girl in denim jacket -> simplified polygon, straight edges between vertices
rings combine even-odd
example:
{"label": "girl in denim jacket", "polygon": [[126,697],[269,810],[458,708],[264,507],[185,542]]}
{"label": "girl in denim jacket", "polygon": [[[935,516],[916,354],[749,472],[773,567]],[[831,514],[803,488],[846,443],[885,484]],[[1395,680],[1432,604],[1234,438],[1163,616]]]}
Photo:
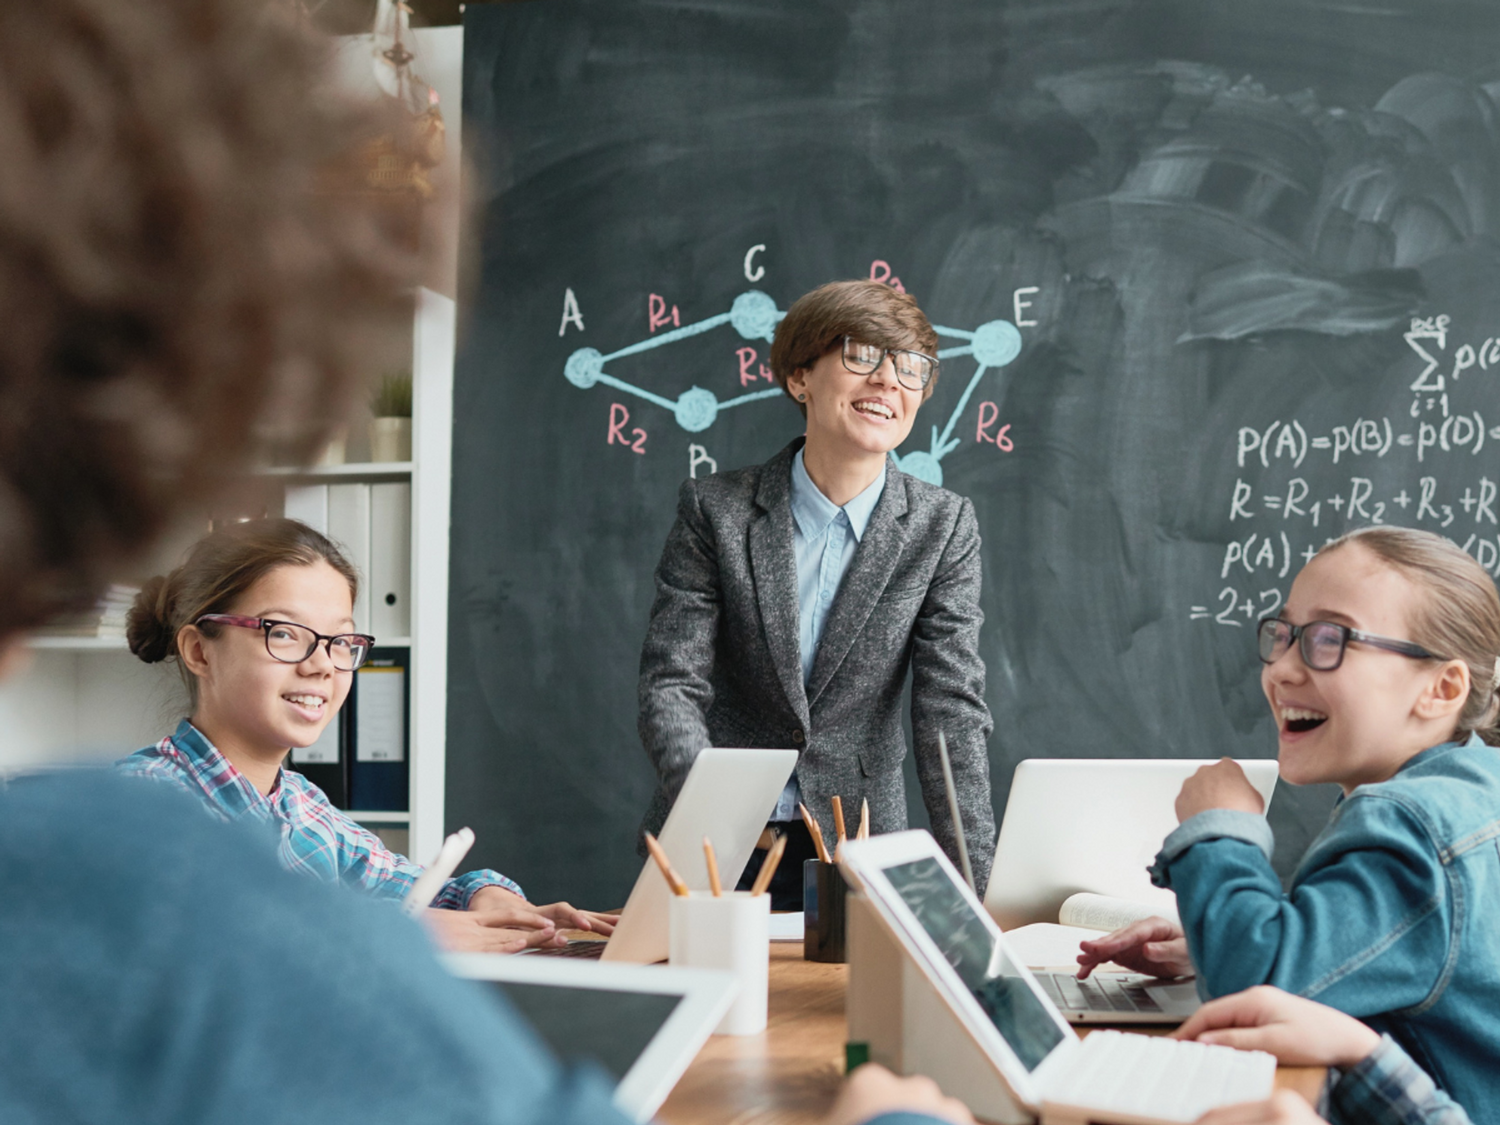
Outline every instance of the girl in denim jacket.
{"label": "girl in denim jacket", "polygon": [[1432,533],[1372,526],[1328,544],[1300,573],[1280,614],[1259,627],[1262,685],[1278,724],[1280,774],[1292,784],[1338,783],[1344,794],[1284,893],[1271,864],[1272,839],[1259,796],[1236,764],[1225,758],[1186,781],[1175,805],[1181,826],[1168,836],[1151,872],[1155,883],[1175,890],[1182,926],[1152,918],[1082,946],[1081,973],[1108,959],[1161,975],[1197,973],[1201,992],[1216,997],[1266,983],[1340,1009],[1392,1037],[1479,1122],[1500,1121],[1500,1086],[1493,1077],[1500,1054],[1500,837],[1500,695],[1500,599],[1488,574],[1458,546]]}

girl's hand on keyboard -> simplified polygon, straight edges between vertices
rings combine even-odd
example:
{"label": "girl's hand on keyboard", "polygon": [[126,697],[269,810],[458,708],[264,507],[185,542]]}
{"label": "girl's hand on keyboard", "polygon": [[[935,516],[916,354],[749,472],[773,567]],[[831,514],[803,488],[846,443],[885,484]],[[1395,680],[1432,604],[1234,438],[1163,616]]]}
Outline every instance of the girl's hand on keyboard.
{"label": "girl's hand on keyboard", "polygon": [[1181,926],[1164,918],[1150,917],[1133,923],[1095,940],[1080,942],[1078,979],[1086,979],[1097,965],[1112,961],[1132,971],[1167,978],[1190,975],[1194,972]]}
{"label": "girl's hand on keyboard", "polygon": [[516,953],[529,947],[567,944],[553,921],[523,899],[497,887],[485,887],[474,893],[467,910],[426,909],[421,912],[420,919],[438,946],[448,952],[483,952]]}
{"label": "girl's hand on keyboard", "polygon": [[612,934],[615,926],[619,920],[620,915],[580,910],[565,902],[559,902],[536,907],[536,911],[553,922],[560,929],[573,929],[591,932],[606,937]]}
{"label": "girl's hand on keyboard", "polygon": [[1319,1117],[1305,1099],[1291,1090],[1279,1089],[1268,1100],[1223,1107],[1209,1111],[1199,1118],[1196,1125],[1322,1125],[1323,1119]]}
{"label": "girl's hand on keyboard", "polygon": [[1352,1067],[1365,1058],[1379,1043],[1379,1036],[1369,1027],[1347,1015],[1313,1001],[1297,997],[1270,986],[1259,986],[1205,1004],[1172,1035],[1177,1038],[1271,1053],[1284,1065]]}

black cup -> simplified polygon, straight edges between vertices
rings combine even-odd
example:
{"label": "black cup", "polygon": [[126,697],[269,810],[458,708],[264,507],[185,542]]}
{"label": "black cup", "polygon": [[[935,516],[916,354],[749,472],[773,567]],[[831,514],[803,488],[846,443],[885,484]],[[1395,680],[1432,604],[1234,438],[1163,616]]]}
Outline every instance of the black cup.
{"label": "black cup", "polygon": [[804,959],[811,961],[841,963],[845,962],[846,908],[847,885],[837,865],[811,858],[803,862],[804,919]]}

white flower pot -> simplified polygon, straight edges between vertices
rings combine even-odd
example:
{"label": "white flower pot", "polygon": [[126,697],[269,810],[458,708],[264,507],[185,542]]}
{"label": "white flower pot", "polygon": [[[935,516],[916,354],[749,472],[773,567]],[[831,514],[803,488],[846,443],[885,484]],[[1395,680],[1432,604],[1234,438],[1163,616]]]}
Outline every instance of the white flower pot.
{"label": "white flower pot", "polygon": [[369,427],[370,454],[372,462],[403,462],[411,460],[412,442],[412,419],[403,417],[378,417],[371,420]]}

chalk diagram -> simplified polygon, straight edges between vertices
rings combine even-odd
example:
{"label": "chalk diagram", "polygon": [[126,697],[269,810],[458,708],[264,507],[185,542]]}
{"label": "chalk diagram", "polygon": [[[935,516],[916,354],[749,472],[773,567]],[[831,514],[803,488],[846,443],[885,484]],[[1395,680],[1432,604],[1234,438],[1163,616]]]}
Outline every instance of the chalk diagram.
{"label": "chalk diagram", "polygon": [[[588,389],[599,383],[660,406],[671,413],[680,429],[697,434],[713,426],[720,411],[784,394],[780,387],[748,392],[722,401],[711,391],[695,386],[681,393],[675,401],[607,373],[604,366],[616,360],[661,347],[729,324],[744,340],[772,341],[777,324],[785,315],[768,294],[751,289],[734,298],[730,311],[650,337],[606,355],[591,346],[575,350],[564,364],[564,375],[575,388]],[[939,336],[965,341],[937,352],[940,360],[972,355],[978,365],[941,432],[934,424],[928,450],[915,450],[903,456],[891,453],[899,469],[939,487],[944,479],[940,462],[962,442],[952,433],[984,375],[992,368],[1004,368],[1021,352],[1022,341],[1018,329],[1009,321],[999,319],[986,322],[973,331],[934,326]]]}

